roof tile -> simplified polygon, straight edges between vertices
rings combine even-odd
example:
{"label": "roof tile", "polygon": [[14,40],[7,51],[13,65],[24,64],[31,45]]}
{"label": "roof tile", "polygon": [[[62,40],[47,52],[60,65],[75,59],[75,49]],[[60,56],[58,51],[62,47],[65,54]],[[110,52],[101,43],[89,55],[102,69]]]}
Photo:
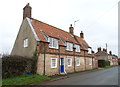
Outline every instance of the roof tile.
{"label": "roof tile", "polygon": [[[74,35],[73,37],[70,33],[69,33],[65,31],[50,25],[45,23],[32,18],[30,19],[32,20],[31,23],[35,31],[38,36],[38,38],[42,41],[47,42],[45,38],[42,33],[43,32],[49,36],[59,39],[58,43],[59,41],[59,45],[64,45],[60,39],[61,38],[65,40],[66,41],[71,42],[76,44],[83,43],[85,46],[90,47],[85,41],[86,40],[84,40],[79,37]],[[75,39],[76,36],[76,38],[78,41],[78,43]]]}

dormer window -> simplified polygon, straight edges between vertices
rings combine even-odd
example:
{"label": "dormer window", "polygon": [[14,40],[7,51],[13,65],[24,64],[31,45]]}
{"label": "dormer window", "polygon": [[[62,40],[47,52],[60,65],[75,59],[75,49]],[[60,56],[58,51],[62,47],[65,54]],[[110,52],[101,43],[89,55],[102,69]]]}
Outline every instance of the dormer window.
{"label": "dormer window", "polygon": [[24,40],[24,48],[28,47],[28,38],[27,38],[25,39]]}
{"label": "dormer window", "polygon": [[66,45],[67,46],[66,50],[73,51],[73,43],[67,42]]}
{"label": "dormer window", "polygon": [[88,48],[88,53],[92,54],[91,53],[91,49],[89,48]]}
{"label": "dormer window", "polygon": [[86,45],[82,44],[84,48],[88,49],[88,47]]}
{"label": "dormer window", "polygon": [[58,39],[57,39],[50,37],[48,38],[49,44],[50,49],[51,48],[55,48],[58,49]]}
{"label": "dormer window", "polygon": [[48,41],[49,36],[47,35],[43,32],[42,33],[43,35],[46,40]]}
{"label": "dormer window", "polygon": [[73,46],[77,49],[75,49],[76,52],[80,52],[80,46],[76,44]]}

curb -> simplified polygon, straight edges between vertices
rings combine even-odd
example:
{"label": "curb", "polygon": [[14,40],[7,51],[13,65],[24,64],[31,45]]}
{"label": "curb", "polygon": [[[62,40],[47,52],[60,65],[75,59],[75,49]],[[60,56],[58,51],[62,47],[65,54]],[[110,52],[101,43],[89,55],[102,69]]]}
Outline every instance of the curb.
{"label": "curb", "polygon": [[62,77],[56,78],[52,80],[49,81],[55,81],[63,79],[69,78],[69,76],[64,76]]}

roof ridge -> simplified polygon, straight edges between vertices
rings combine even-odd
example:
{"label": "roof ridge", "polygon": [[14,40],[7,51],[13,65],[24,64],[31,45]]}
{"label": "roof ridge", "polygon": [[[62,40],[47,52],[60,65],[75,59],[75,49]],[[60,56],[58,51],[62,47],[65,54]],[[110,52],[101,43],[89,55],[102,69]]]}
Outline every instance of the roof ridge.
{"label": "roof ridge", "polygon": [[39,22],[41,22],[50,26],[58,29],[62,31],[70,34],[70,33],[62,29],[49,24],[39,20],[33,18],[29,18],[35,20]]}
{"label": "roof ridge", "polygon": [[[80,37],[76,35],[73,35],[72,37],[71,33],[70,33],[66,31],[56,27],[52,25],[46,23],[33,18],[29,18],[32,20],[37,23],[38,21],[38,24],[41,23],[43,24],[44,27],[44,25],[49,27],[47,28],[52,28],[57,30],[57,32],[65,33],[64,34],[64,39],[69,42],[77,43],[80,44],[78,42],[82,41],[82,43],[83,43],[89,47],[89,46],[86,42],[85,40],[84,40]],[[80,41],[75,40],[78,38]],[[61,33],[60,36],[62,38],[61,36],[63,35]],[[67,39],[66,36],[66,35],[68,35]],[[50,36],[52,35],[51,33]],[[59,36],[54,36],[57,37]],[[74,38],[77,37],[76,39]],[[39,27],[38,26],[38,28],[39,28]],[[44,31],[44,33],[45,33],[45,32]],[[54,31],[54,33],[55,33],[55,32]]]}

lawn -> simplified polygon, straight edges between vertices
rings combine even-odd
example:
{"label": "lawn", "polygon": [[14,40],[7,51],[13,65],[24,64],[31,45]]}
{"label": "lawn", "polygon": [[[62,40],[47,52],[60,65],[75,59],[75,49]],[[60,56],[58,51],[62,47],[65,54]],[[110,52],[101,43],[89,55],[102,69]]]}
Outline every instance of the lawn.
{"label": "lawn", "polygon": [[52,79],[46,76],[38,75],[22,75],[24,76],[20,76],[11,78],[3,79],[2,82],[3,87],[5,85],[25,85],[34,83],[38,83],[39,81],[39,83],[45,81],[50,80]]}
{"label": "lawn", "polygon": [[102,67],[105,68],[111,68],[113,66],[104,66],[106,67]]}

